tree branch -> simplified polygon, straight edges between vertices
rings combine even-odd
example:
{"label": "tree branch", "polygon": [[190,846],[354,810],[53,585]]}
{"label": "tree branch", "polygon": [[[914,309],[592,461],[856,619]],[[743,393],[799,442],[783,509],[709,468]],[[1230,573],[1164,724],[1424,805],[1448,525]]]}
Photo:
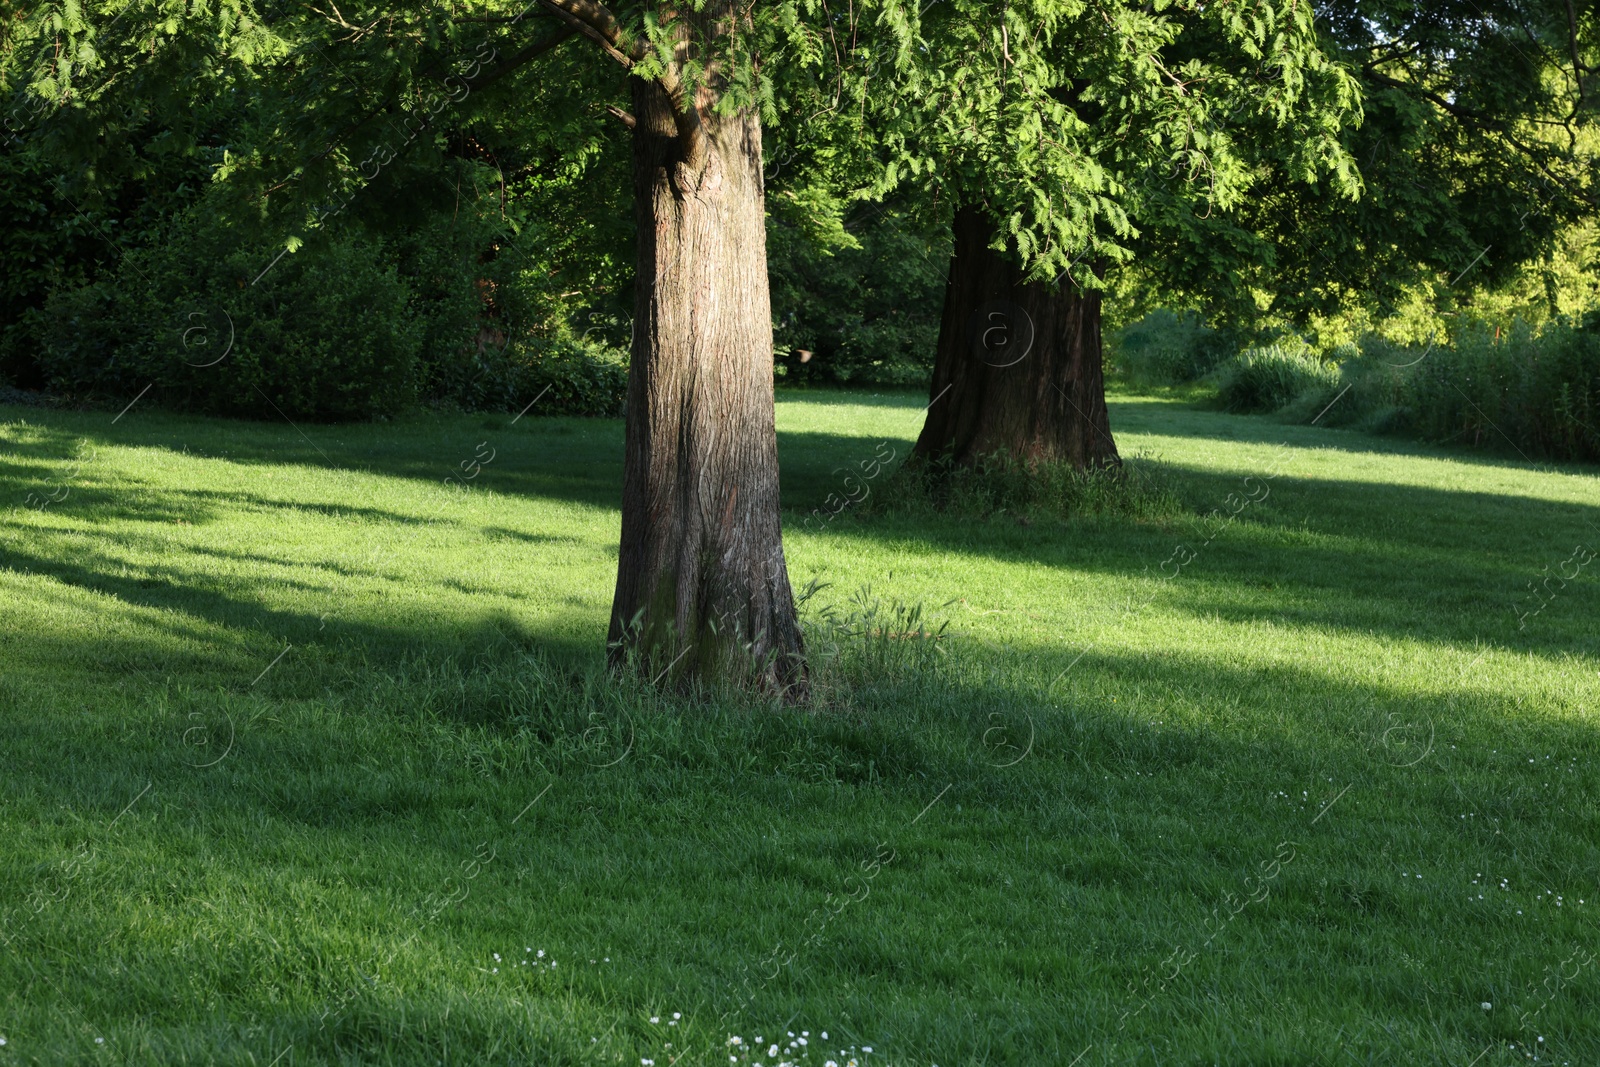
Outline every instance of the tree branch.
{"label": "tree branch", "polygon": [[481,74],[467,83],[472,91],[486,87],[527,62],[558,46],[579,32],[575,27],[568,26],[530,45],[509,57],[491,71]]}
{"label": "tree branch", "polygon": [[1577,16],[1572,0],[1566,0],[1569,34],[1569,47],[1574,69],[1574,80],[1577,92],[1577,101],[1574,109],[1574,114],[1585,105],[1584,75],[1593,71],[1581,61]]}
{"label": "tree branch", "polygon": [[1561,176],[1552,171],[1535,147],[1525,143],[1503,124],[1496,121],[1492,116],[1458,105],[1415,83],[1404,82],[1370,70],[1367,75],[1380,85],[1414,93],[1454,117],[1486,133],[1498,136],[1524,156],[1548,181],[1576,200],[1584,200],[1582,191],[1572,186]]}
{"label": "tree branch", "polygon": [[609,9],[595,0],[539,0],[545,7],[594,41],[609,55],[627,68],[631,68],[637,60],[643,57],[643,50],[636,44],[626,53],[622,51],[622,37],[619,23]]}
{"label": "tree branch", "polygon": [[[527,46],[509,57],[493,70],[481,74],[466,83],[470,91],[486,87],[522,65],[559,45],[577,33],[577,29],[569,26]],[[392,100],[381,104],[334,136],[325,150],[311,157],[308,162],[316,162],[331,154],[340,143],[374,119],[392,110]],[[420,77],[430,77],[436,75],[438,70],[423,73]]]}
{"label": "tree branch", "polygon": [[680,74],[688,49],[688,40],[680,38],[674,49],[674,56],[658,80],[670,100],[679,143],[679,153],[684,163],[692,171],[698,173],[705,161],[706,148],[702,118],[696,100],[688,99]]}

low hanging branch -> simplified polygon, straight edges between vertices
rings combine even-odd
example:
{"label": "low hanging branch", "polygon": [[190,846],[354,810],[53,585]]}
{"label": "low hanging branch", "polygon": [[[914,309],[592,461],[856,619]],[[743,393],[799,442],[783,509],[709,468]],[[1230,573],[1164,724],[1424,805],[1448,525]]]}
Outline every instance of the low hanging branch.
{"label": "low hanging branch", "polygon": [[544,53],[556,47],[579,33],[578,29],[569,25],[539,41],[533,43],[509,57],[501,64],[492,70],[482,74],[468,82],[472,89],[479,90],[497,81],[512,71]]}

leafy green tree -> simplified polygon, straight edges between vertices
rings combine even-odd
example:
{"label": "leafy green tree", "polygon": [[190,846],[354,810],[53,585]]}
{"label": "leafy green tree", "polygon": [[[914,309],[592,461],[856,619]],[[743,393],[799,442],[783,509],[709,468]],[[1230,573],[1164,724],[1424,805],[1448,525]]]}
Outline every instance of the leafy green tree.
{"label": "leafy green tree", "polygon": [[[1356,112],[1354,82],[1319,49],[1306,2],[1253,0],[1192,5],[1071,0],[945,1],[869,0],[839,8],[814,0],[738,5],[729,0],[547,0],[462,11],[424,3],[254,7],[241,0],[106,0],[100,4],[44,5],[7,29],[6,90],[25,86],[26,126],[97,173],[114,169],[136,124],[159,117],[183,144],[197,139],[183,109],[192,94],[254,93],[261,121],[228,140],[214,178],[234,196],[233,214],[296,247],[307,234],[377,201],[385,173],[449,159],[449,131],[473,114],[523,123],[530,142],[566,159],[596,151],[595,123],[616,120],[630,135],[636,259],[621,551],[610,633],[615,658],[634,655],[653,678],[734,675],[799,699],[806,691],[805,659],[780,541],[772,400],[772,322],[767,269],[764,137],[803,158],[790,221],[824,231],[840,226],[851,200],[909,184],[958,218],[925,455],[974,455],[1000,447],[1031,458],[1108,459],[1099,370],[1099,290],[1105,273],[1133,261],[1147,234],[1207,235],[1264,180],[1323,181],[1345,196],[1357,187],[1340,129]],[[1035,322],[1040,341],[1020,360],[989,331],[996,302],[1006,325],[1014,308]],[[1227,265],[1260,253],[1238,231],[1211,258]]]}
{"label": "leafy green tree", "polygon": [[[1444,0],[1423,5],[1382,0],[1345,0],[1316,4],[1324,47],[1352,72],[1362,91],[1365,120],[1340,134],[1346,153],[1359,165],[1366,193],[1358,200],[1311,196],[1284,175],[1268,175],[1235,210],[1169,233],[1151,230],[1137,247],[1139,285],[1181,306],[1203,301],[1218,319],[1246,327],[1266,316],[1295,325],[1357,309],[1386,318],[1418,291],[1433,290],[1457,307],[1514,279],[1526,265],[1550,257],[1595,212],[1600,158],[1600,6],[1592,0]],[[1242,247],[1244,268],[1220,285],[1212,249]]]}
{"label": "leafy green tree", "polygon": [[[636,255],[633,338],[620,561],[611,628],[614,657],[632,654],[656,678],[734,674],[799,699],[807,688],[802,642],[781,546],[772,387],[772,332],[766,264],[762,131],[785,107],[840,131],[859,124],[859,85],[882,70],[913,67],[915,5],[887,0],[835,16],[818,0],[793,0],[754,7],[723,0],[605,4],[589,0],[543,0],[459,10],[430,3],[256,6],[241,0],[109,0],[43,5],[7,27],[6,90],[25,88],[23,125],[43,144],[74,154],[88,173],[114,166],[132,125],[128,109],[172,123],[176,138],[195,139],[182,117],[189,95],[248,93],[260,100],[260,124],[228,144],[214,178],[234,194],[233,217],[283,235],[283,255],[364,202],[388,169],[447,157],[446,128],[479,109],[515,117],[565,158],[589,152],[596,120],[619,121],[631,134]],[[852,34],[872,44],[840,46]]]}
{"label": "leafy green tree", "polygon": [[[777,370],[785,382],[925,385],[931,372],[948,259],[948,226],[925,225],[891,200],[857,205],[850,212],[843,229],[849,240],[840,246],[819,241],[778,213],[769,214],[769,266],[777,347]],[[779,187],[776,199],[792,191]]]}
{"label": "leafy green tree", "polygon": [[[939,4],[923,23],[939,59],[919,100],[926,111],[901,127],[905,166],[930,196],[954,204],[954,242],[928,417],[914,452],[922,460],[970,464],[999,451],[1027,462],[1062,461],[1085,467],[1118,462],[1104,399],[1101,300],[1109,273],[1139,265],[1149,254],[1190,257],[1177,268],[1217,289],[1268,254],[1267,243],[1220,230],[1212,220],[1229,216],[1270,179],[1339,202],[1355,196],[1360,184],[1340,133],[1360,117],[1356,83],[1322,48],[1305,0],[1250,0],[1228,4],[1033,2],[992,5]],[[943,107],[951,97],[965,101],[959,110]]]}

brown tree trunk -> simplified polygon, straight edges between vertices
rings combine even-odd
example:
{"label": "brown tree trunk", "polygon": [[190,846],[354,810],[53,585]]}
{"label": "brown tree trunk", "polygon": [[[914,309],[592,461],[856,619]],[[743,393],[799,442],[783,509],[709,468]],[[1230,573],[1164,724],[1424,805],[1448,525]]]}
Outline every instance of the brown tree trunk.
{"label": "brown tree trunk", "polygon": [[928,413],[912,456],[966,466],[999,451],[1025,463],[1068,462],[1080,469],[1121,463],[1109,427],[1103,379],[1100,295],[1066,283],[1025,282],[1017,261],[989,247],[996,228],[979,208],[963,206],[954,215],[954,242]]}
{"label": "brown tree trunk", "polygon": [[619,570],[610,626],[612,663],[634,662],[654,679],[679,682],[730,677],[804,700],[807,683],[803,644],[782,549],[773,387],[773,346],[766,256],[760,122],[754,111],[719,116],[708,106],[675,107],[661,83],[634,79],[634,175],[638,237],[636,326],[631,356]]}

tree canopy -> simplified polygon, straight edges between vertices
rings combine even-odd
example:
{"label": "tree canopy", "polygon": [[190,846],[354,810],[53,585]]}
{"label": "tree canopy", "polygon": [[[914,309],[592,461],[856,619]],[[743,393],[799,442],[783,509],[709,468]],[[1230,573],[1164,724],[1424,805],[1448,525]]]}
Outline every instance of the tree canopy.
{"label": "tree canopy", "polygon": [[[819,0],[753,6],[729,23],[729,32],[688,41],[683,22],[706,4],[551,2],[458,8],[433,3],[318,5],[114,1],[43,5],[7,29],[6,87],[15,95],[12,124],[92,162],[84,175],[98,177],[132,165],[144,122],[158,120],[168,152],[199,151],[207,115],[192,106],[194,91],[254,97],[253,123],[227,132],[215,176],[263,195],[256,208],[292,225],[321,218],[398,157],[437,150],[440,126],[489,115],[574,157],[594,151],[596,119],[625,109],[625,73],[663,80],[670,93],[727,111],[759,106],[779,156],[789,156],[795,213],[827,231],[850,199],[914,182],[940,198],[981,197],[1040,276],[1127,260],[1142,229],[1229,210],[1273,167],[1294,181],[1330,176],[1340,194],[1358,187],[1340,132],[1359,114],[1355,80],[1318,48],[1311,6],[1293,0],[1198,4],[1028,0],[1000,5],[954,0],[927,5],[884,0],[833,10]],[[534,62],[537,76],[509,77]]]}

